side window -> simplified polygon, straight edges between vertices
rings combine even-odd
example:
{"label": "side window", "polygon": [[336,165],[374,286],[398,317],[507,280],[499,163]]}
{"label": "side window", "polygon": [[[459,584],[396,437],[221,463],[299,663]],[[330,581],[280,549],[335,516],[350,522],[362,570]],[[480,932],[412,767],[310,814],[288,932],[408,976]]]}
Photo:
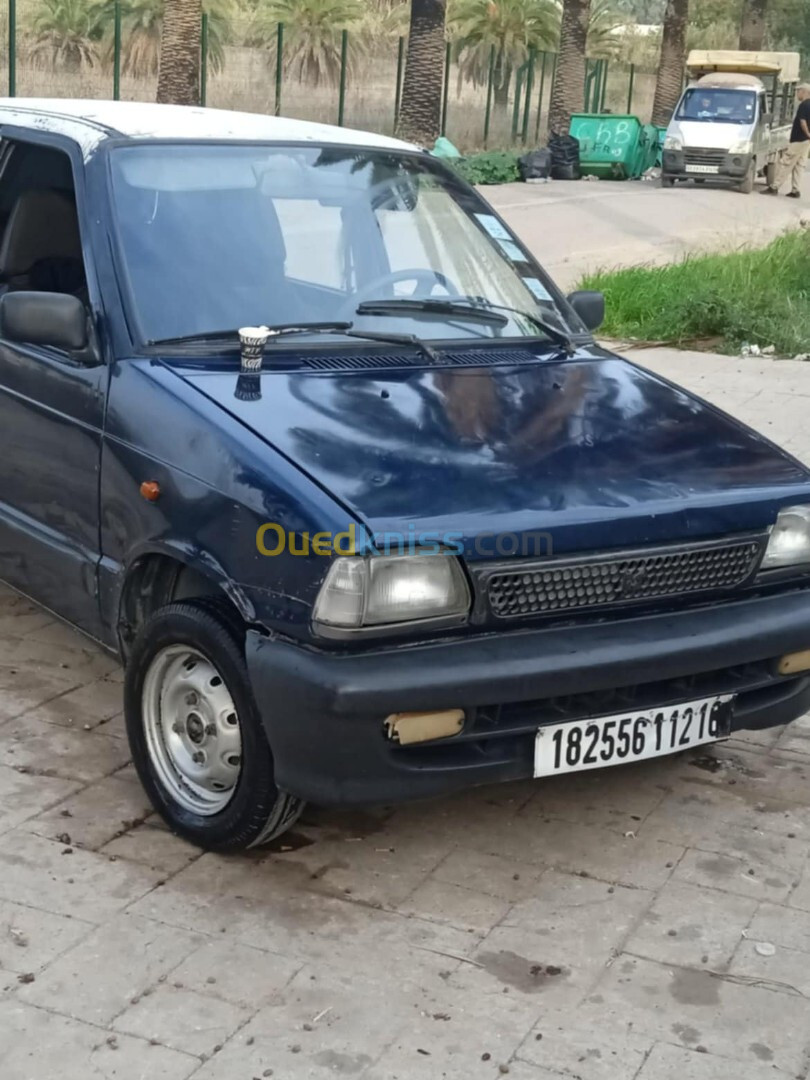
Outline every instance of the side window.
{"label": "side window", "polygon": [[9,149],[0,178],[0,222],[2,229],[0,240],[0,285],[3,291],[33,290],[71,294],[87,302],[87,290],[76,205],[75,191],[70,159],[63,151],[32,144],[15,143]]}
{"label": "side window", "polygon": [[325,206],[313,199],[289,199],[277,198],[274,202],[286,250],[285,274],[287,278],[310,284],[323,286],[345,292],[353,287],[353,271],[349,246],[346,242],[342,209],[338,206]]}

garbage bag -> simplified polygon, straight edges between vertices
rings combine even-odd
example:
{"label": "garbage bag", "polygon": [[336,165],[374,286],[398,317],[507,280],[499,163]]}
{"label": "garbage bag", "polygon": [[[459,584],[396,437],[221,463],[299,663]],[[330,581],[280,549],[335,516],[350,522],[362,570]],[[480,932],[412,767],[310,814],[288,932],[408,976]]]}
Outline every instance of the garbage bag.
{"label": "garbage bag", "polygon": [[547,147],[528,152],[518,160],[518,166],[521,177],[524,181],[549,178],[552,165],[552,157],[551,152]]}
{"label": "garbage bag", "polygon": [[434,156],[444,158],[453,158],[457,159],[461,157],[460,151],[444,136],[439,136],[436,140],[433,149],[429,152]]}
{"label": "garbage bag", "polygon": [[565,134],[552,134],[549,140],[549,149],[551,157],[551,175],[553,179],[563,180],[580,179],[579,141],[575,137]]}

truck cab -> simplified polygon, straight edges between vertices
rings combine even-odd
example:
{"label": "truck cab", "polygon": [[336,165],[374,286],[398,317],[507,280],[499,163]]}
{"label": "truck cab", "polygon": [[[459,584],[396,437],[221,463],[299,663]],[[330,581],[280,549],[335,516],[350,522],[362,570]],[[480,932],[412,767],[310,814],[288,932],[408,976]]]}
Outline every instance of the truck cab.
{"label": "truck cab", "polygon": [[683,92],[666,132],[662,163],[662,186],[671,187],[679,180],[715,181],[747,194],[753,191],[756,177],[763,173],[789,141],[789,113],[794,83],[798,75],[798,56],[791,54],[712,53],[693,51],[689,58],[690,83]]}

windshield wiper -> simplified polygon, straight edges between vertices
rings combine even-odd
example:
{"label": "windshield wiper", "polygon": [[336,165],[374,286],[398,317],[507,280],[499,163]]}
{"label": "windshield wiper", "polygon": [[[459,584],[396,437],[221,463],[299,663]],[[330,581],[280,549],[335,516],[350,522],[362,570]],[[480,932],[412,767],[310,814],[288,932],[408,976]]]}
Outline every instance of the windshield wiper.
{"label": "windshield wiper", "polygon": [[357,306],[356,313],[360,315],[378,315],[398,314],[404,312],[415,312],[441,316],[454,316],[471,319],[504,327],[508,322],[508,318],[493,310],[463,302],[442,299],[428,298],[420,299],[403,297],[364,301]]}
{"label": "windshield wiper", "polygon": [[[228,341],[238,343],[239,335],[239,328],[228,328],[230,329],[208,331],[200,333],[172,337],[161,339],[152,339],[145,342],[149,346],[183,345],[188,344]],[[285,335],[293,333],[314,332],[341,332],[351,329],[352,322],[340,321],[342,322],[314,322],[310,323],[302,322],[276,325],[268,328],[272,337]]]}
{"label": "windshield wiper", "polygon": [[473,319],[505,327],[509,320],[502,312],[507,312],[527,319],[544,332],[550,339],[563,348],[570,357],[575,351],[569,336],[540,315],[517,308],[493,303],[483,298],[470,298],[466,302],[462,300],[393,298],[376,301],[366,301],[357,306],[357,314],[368,315],[374,314],[381,315],[415,312]]}
{"label": "windshield wiper", "polygon": [[[359,339],[391,344],[404,344],[417,348],[433,363],[441,362],[438,354],[425,342],[414,334],[379,333],[353,330],[353,323],[345,321],[303,323],[278,324],[267,328],[270,332],[268,343],[272,352],[272,343],[274,339],[302,333],[334,333]],[[229,329],[146,341],[148,346],[171,346],[225,342],[239,344],[239,329]]]}

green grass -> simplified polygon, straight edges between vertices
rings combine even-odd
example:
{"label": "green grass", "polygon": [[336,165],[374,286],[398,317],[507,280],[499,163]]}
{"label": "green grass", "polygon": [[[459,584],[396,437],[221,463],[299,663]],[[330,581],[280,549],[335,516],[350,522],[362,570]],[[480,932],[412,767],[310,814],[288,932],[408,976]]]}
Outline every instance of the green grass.
{"label": "green grass", "polygon": [[606,319],[602,333],[618,338],[697,346],[706,345],[733,354],[744,343],[775,347],[777,355],[790,357],[810,351],[810,232],[801,230],[784,233],[763,249],[748,249],[730,254],[690,256],[677,263],[661,267],[643,267],[595,273],[584,278],[579,287],[604,291],[606,298]]}

